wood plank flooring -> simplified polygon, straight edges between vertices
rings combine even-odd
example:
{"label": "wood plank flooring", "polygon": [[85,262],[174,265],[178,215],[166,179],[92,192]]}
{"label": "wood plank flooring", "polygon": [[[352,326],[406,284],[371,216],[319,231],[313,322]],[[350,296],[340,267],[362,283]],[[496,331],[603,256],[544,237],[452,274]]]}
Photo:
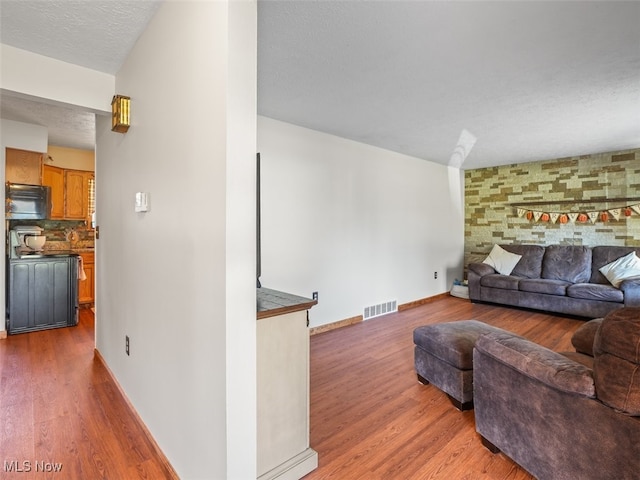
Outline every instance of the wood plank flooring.
{"label": "wood plank flooring", "polygon": [[311,337],[311,407],[310,444],[319,453],[319,468],[307,475],[304,480],[331,479],[405,480],[410,479],[492,479],[529,480],[533,477],[501,453],[494,455],[483,447],[475,431],[473,411],[459,412],[437,387],[420,385],[417,381],[413,365],[413,329],[422,325],[465,319],[475,319],[519,334],[556,351],[571,350],[570,336],[584,321],[557,316],[486,305],[473,304],[466,300],[449,297],[419,307],[316,335]]}
{"label": "wood plank flooring", "polygon": [[[412,329],[421,325],[460,319],[476,319],[515,332],[555,350],[570,350],[570,335],[583,321],[555,316],[484,305],[475,305],[465,300],[449,297],[414,308],[311,337],[311,445],[319,454],[319,467],[305,479],[386,479],[494,479],[527,480],[533,478],[502,454],[494,455],[482,447],[475,431],[473,411],[459,413],[436,387],[418,385],[413,368]],[[81,310],[79,326],[12,336],[0,341],[0,479],[158,479],[175,478],[154,449],[152,443],[103,365],[95,356],[93,314],[88,310]],[[62,465],[61,473],[35,472],[37,462]],[[31,472],[17,472],[27,465],[22,462],[30,462]],[[14,462],[12,472],[7,472],[7,462]]]}
{"label": "wood plank flooring", "polygon": [[[10,336],[0,342],[0,479],[73,479],[84,480],[107,479],[156,479],[175,478],[157,454],[143,427],[122,396],[101,361],[94,356],[94,319],[91,310],[81,308],[79,326]],[[57,465],[62,469],[56,474]]]}

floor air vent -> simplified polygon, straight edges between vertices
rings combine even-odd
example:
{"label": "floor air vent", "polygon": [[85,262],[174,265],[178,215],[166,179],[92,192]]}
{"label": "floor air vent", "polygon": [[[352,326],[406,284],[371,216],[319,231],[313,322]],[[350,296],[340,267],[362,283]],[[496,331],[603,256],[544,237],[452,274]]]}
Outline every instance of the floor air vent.
{"label": "floor air vent", "polygon": [[397,300],[386,302],[364,308],[364,320],[383,315],[397,311]]}

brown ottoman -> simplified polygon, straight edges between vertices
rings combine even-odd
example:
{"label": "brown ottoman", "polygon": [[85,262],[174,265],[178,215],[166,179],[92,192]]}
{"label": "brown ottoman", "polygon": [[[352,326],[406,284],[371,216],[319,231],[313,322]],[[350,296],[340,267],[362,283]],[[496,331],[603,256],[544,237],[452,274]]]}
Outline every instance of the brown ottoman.
{"label": "brown ottoman", "polygon": [[426,385],[432,383],[447,394],[455,407],[462,411],[473,408],[473,348],[477,339],[483,334],[493,332],[503,332],[505,331],[476,320],[463,320],[417,327],[413,333],[415,347],[414,352],[414,362],[419,382]]}

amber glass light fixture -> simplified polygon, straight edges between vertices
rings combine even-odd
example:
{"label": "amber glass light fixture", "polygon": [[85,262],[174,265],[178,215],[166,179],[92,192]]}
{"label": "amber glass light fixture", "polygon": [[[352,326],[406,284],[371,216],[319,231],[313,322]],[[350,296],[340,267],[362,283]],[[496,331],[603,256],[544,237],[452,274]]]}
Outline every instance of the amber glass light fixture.
{"label": "amber glass light fixture", "polygon": [[130,126],[130,97],[119,95],[115,95],[113,98],[111,103],[112,107],[112,131],[123,133],[127,132]]}

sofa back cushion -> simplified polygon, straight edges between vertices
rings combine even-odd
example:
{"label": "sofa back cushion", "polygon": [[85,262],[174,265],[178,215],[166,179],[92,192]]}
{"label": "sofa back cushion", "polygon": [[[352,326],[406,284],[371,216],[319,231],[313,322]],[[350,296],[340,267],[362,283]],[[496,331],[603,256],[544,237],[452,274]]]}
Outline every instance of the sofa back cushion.
{"label": "sofa back cushion", "polygon": [[602,322],[596,333],[594,343],[594,364],[593,371],[596,394],[598,399],[605,404],[619,411],[632,416],[640,416],[640,307],[626,307],[615,310],[607,315]]}
{"label": "sofa back cushion", "polygon": [[542,278],[567,281],[573,283],[587,283],[591,277],[592,253],[591,248],[584,246],[558,245],[549,245],[545,250],[542,265]]}
{"label": "sofa back cushion", "polygon": [[516,265],[511,273],[512,276],[527,278],[540,278],[542,269],[542,260],[545,252],[545,248],[539,245],[501,245],[501,247],[509,252],[519,255],[522,257]]}
{"label": "sofa back cushion", "polygon": [[634,251],[640,258],[640,247],[636,248],[632,247],[616,246],[597,246],[593,248],[591,274],[590,283],[605,284],[609,284],[607,278],[598,270],[602,267]]}

